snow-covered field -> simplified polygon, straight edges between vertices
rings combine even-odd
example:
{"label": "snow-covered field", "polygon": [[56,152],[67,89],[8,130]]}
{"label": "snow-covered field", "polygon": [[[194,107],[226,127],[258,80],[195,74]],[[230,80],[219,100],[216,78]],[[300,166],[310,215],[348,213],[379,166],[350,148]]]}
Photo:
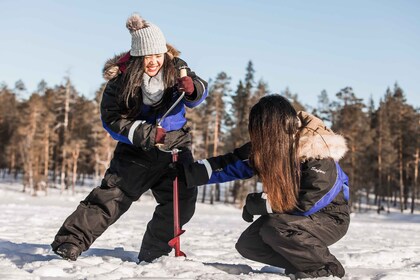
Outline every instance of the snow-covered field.
{"label": "snow-covered field", "polygon": [[[147,222],[151,217],[155,204],[153,198],[147,196],[132,205],[129,211],[103,234],[93,245],[91,249],[83,253],[76,262],[62,260],[52,252],[49,245],[65,218],[75,209],[77,205],[89,192],[89,188],[79,188],[75,196],[67,195],[59,195],[57,190],[52,189],[47,197],[41,194],[35,198],[21,192],[22,186],[16,183],[0,183],[0,279],[167,279],[211,279],[218,280],[241,279],[290,279],[280,274],[283,270],[244,259],[236,251],[234,247],[236,240],[248,224],[241,219],[241,211],[230,205],[219,204],[214,206],[198,203],[195,216],[184,228],[186,232],[181,239],[181,249],[187,254],[187,258],[163,257],[150,264],[136,264],[138,250]],[[347,272],[345,279],[420,279],[420,214],[415,215],[394,213],[377,215],[373,212],[366,214],[354,214],[348,234],[330,249],[343,264]]]}

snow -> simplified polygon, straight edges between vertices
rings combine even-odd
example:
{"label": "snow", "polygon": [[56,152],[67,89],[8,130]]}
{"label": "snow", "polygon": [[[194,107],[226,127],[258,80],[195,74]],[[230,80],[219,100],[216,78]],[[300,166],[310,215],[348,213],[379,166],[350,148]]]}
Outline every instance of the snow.
{"label": "snow", "polygon": [[[1,182],[0,187],[0,279],[38,279],[42,280],[61,279],[177,279],[221,280],[242,279],[290,279],[282,274],[283,270],[245,259],[236,252],[234,246],[237,239],[248,224],[241,219],[241,211],[231,205],[220,204],[212,205],[198,203],[195,216],[184,228],[186,232],[181,238],[181,249],[187,254],[187,258],[170,256],[162,257],[149,264],[144,263],[136,264],[137,256],[143,233],[156,205],[151,196],[143,196],[140,201],[133,204],[131,208],[92,245],[91,249],[83,253],[76,262],[61,259],[52,252],[49,245],[66,217],[71,213],[92,188],[78,187],[75,195],[66,194],[60,195],[58,190],[51,189],[47,197],[41,193],[35,197],[21,192],[22,185],[12,182]],[[393,213],[377,215],[375,211],[353,214],[352,220],[347,236],[329,248],[343,264],[346,269],[345,279],[420,279],[420,214],[400,214],[396,209]]]}

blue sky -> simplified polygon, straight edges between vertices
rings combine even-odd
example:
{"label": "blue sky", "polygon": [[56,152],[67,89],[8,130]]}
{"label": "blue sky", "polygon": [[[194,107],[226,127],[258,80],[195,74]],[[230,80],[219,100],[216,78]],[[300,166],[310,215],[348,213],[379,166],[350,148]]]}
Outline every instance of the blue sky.
{"label": "blue sky", "polygon": [[131,38],[124,24],[130,14],[137,12],[147,20],[159,26],[165,34],[167,41],[178,48],[192,69],[204,79],[214,78],[219,72],[224,71],[233,78],[231,87],[234,91],[239,80],[244,78],[247,61],[253,60],[256,80],[262,79],[268,83],[271,92],[278,93],[288,87],[293,93],[297,93],[301,102],[315,107],[318,96],[323,89],[327,90],[331,100],[341,88],[352,86],[357,96],[366,100],[372,95],[376,104],[387,88],[398,82],[405,92],[408,102],[416,107],[420,106],[420,2],[415,0],[337,1],[227,0],[197,1],[191,0],[141,1],[75,0],[69,1],[39,0],[35,1],[1,0],[0,5],[0,24],[1,52],[0,82],[4,82],[11,88],[18,79],[23,79],[29,92],[34,91],[40,80],[45,79],[50,86],[62,83],[63,77],[69,74],[79,92],[90,98],[103,81],[101,73],[104,62],[115,54],[129,50]]}

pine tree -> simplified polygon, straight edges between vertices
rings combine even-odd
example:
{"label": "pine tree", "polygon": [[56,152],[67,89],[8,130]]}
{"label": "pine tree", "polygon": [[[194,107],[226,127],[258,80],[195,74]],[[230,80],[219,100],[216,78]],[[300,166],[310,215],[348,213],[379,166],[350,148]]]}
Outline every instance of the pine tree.
{"label": "pine tree", "polygon": [[408,201],[409,187],[405,187],[411,184],[414,173],[414,168],[411,167],[411,172],[410,169],[410,163],[415,161],[416,145],[416,137],[417,121],[418,115],[412,106],[406,104],[404,93],[397,83],[395,83],[393,91],[388,91],[386,96],[387,112],[390,125],[390,129],[392,132],[393,146],[395,150],[396,158],[393,164],[393,171],[391,174],[391,179],[393,179],[398,187],[398,196],[400,204],[400,211],[402,212],[408,208]]}
{"label": "pine tree", "polygon": [[365,151],[367,146],[371,145],[372,139],[370,131],[370,122],[366,113],[363,112],[364,105],[359,98],[356,97],[351,87],[346,87],[336,94],[340,102],[335,122],[331,125],[334,130],[345,136],[348,145],[349,151],[346,156],[342,161],[343,169],[347,171],[349,176],[351,186],[350,189],[352,197],[356,197],[359,203],[361,202],[361,196],[359,191],[366,188],[370,185],[369,181],[371,177],[368,167],[368,155]]}
{"label": "pine tree", "polygon": [[[378,108],[373,115],[373,125],[372,129],[375,136],[373,146],[377,148],[375,149],[376,155],[376,163],[375,165],[377,169],[377,178],[374,191],[375,195],[375,203],[378,205],[377,210],[379,214],[383,207],[381,203],[384,197],[387,197],[387,208],[389,212],[391,193],[390,179],[392,178],[393,169],[396,159],[397,153],[393,145],[393,135],[391,131],[388,111],[387,102],[381,100]],[[390,94],[390,90],[387,88],[387,94]]]}
{"label": "pine tree", "polygon": [[63,85],[56,87],[55,91],[56,93],[55,104],[56,102],[56,124],[54,128],[58,133],[58,144],[55,148],[55,157],[54,157],[56,172],[60,172],[60,189],[62,194],[68,186],[68,179],[65,175],[69,173],[68,156],[70,151],[69,144],[69,124],[74,103],[78,94],[71,82],[69,77],[66,77],[66,82],[64,86]]}
{"label": "pine tree", "polygon": [[249,109],[248,106],[249,100],[244,86],[242,81],[239,81],[235,94],[232,98],[233,102],[232,107],[232,111],[233,121],[234,125],[231,132],[231,138],[233,143],[233,147],[238,147],[244,144],[249,140],[249,136],[247,130],[247,122]]}
{"label": "pine tree", "polygon": [[256,104],[261,98],[269,94],[269,90],[268,85],[266,82],[261,79],[258,83],[256,87],[256,89],[253,93],[250,99],[250,106],[252,109],[252,106]]}
{"label": "pine tree", "polygon": [[7,168],[9,173],[15,171],[16,165],[16,156],[17,152],[15,144],[13,146],[12,138],[17,129],[18,124],[16,121],[17,117],[18,109],[17,110],[18,102],[16,96],[12,90],[7,87],[7,85],[3,84],[0,89],[0,154],[0,168]]}
{"label": "pine tree", "polygon": [[318,99],[317,108],[315,112],[314,111],[315,115],[325,122],[330,124],[332,120],[331,113],[330,103],[327,91],[323,89],[318,97]]}
{"label": "pine tree", "polygon": [[287,86],[285,90],[281,92],[281,96],[282,95],[290,101],[293,107],[294,107],[296,111],[305,111],[305,107],[300,103],[298,99],[298,95],[297,94],[293,94]]}
{"label": "pine tree", "polygon": [[88,139],[87,144],[89,155],[94,155],[92,165],[93,163],[93,170],[95,181],[98,182],[100,177],[104,175],[105,171],[109,166],[112,156],[113,151],[117,143],[109,134],[103,127],[100,116],[100,103],[102,98],[102,94],[105,88],[106,84],[104,82],[96,92],[94,100],[92,102],[92,115],[95,116],[92,120],[91,128]]}

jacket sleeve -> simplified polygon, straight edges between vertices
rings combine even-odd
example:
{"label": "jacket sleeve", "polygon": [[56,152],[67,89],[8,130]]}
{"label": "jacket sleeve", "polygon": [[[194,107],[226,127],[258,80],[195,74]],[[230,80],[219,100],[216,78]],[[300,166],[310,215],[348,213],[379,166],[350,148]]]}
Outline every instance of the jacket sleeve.
{"label": "jacket sleeve", "polygon": [[191,96],[185,96],[184,99],[184,103],[187,107],[192,108],[196,107],[197,106],[202,103],[207,96],[208,92],[207,86],[208,88],[208,86],[207,82],[202,79],[195,74],[195,72],[191,71],[186,62],[181,59],[175,56],[174,61],[175,67],[177,70],[182,68],[186,68],[187,72],[187,75],[192,78],[195,90]]}
{"label": "jacket sleeve", "polygon": [[194,187],[206,184],[221,183],[241,179],[248,179],[255,175],[253,171],[249,165],[250,143],[248,143],[243,146],[234,150],[232,153],[197,161],[190,164],[184,165],[187,185],[189,187]]}
{"label": "jacket sleeve", "polygon": [[103,93],[101,104],[101,118],[103,126],[114,139],[121,142],[143,148],[146,150],[150,149],[155,143],[156,126],[143,120],[131,120],[124,117],[124,111],[125,105],[120,103],[122,102],[118,99],[119,91],[118,81],[119,77],[109,81]]}
{"label": "jacket sleeve", "polygon": [[332,188],[337,178],[337,172],[334,160],[332,159],[313,159],[306,161],[302,164],[301,179],[301,185],[299,195],[297,211],[301,212],[305,212],[309,210],[318,202],[324,197],[325,197]]}

